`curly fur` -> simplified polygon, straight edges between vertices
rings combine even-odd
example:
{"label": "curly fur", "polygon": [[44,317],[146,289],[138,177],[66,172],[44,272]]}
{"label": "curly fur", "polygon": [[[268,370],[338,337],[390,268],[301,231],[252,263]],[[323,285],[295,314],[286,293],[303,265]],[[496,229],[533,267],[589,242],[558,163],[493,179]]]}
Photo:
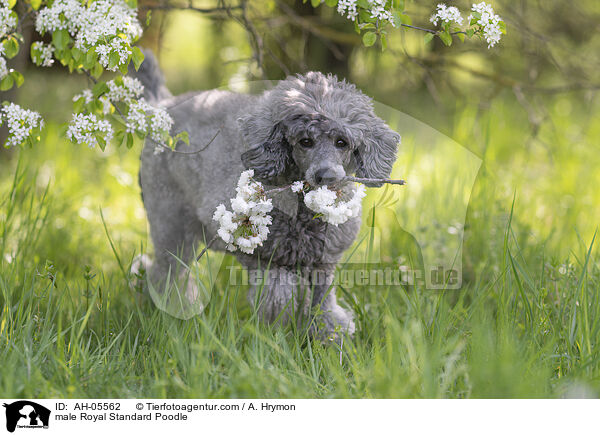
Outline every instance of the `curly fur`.
{"label": "curly fur", "polygon": [[[288,78],[261,95],[245,95],[216,90],[171,97],[164,86],[156,60],[151,60],[139,73],[147,86],[159,86],[147,90],[148,97],[157,96],[155,102],[167,107],[175,122],[173,134],[186,130],[190,136],[190,147],[178,146],[179,151],[190,152],[202,149],[216,132],[220,132],[212,144],[198,154],[186,155],[168,152],[155,155],[153,142],[148,140],[142,154],[140,180],[155,250],[155,259],[149,269],[149,280],[162,283],[177,263],[172,253],[177,253],[186,261],[193,261],[193,250],[199,241],[212,239],[219,227],[211,218],[216,206],[235,196],[235,186],[241,172],[247,168],[253,169],[256,176],[268,186],[281,186],[303,178],[314,185],[335,184],[348,191],[354,188],[340,181],[349,174],[367,178],[384,178],[390,175],[400,137],[375,115],[371,99],[347,82],[315,72]],[[259,314],[267,321],[289,321],[292,311],[318,316],[310,330],[321,337],[353,332],[352,314],[336,304],[335,289],[331,285],[336,265],[345,250],[353,243],[360,226],[360,218],[354,218],[336,227],[315,219],[296,194],[288,191],[275,196],[273,218],[269,240],[252,255],[236,253],[238,260],[252,272],[269,262],[272,279],[254,287],[250,293],[251,302],[259,304]],[[212,248],[223,251],[224,245],[219,239]],[[308,137],[312,146],[300,145]],[[196,294],[192,288],[187,294]]]}

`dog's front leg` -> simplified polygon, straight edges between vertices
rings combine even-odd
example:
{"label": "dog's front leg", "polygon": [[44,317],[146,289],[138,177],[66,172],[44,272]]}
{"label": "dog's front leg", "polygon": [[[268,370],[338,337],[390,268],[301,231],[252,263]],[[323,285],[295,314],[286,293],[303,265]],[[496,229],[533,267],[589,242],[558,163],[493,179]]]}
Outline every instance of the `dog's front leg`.
{"label": "dog's front leg", "polygon": [[310,304],[310,288],[308,280],[296,271],[284,268],[275,267],[265,271],[256,269],[249,270],[249,277],[250,291],[248,295],[250,303],[257,309],[259,317],[264,321],[270,323],[279,322],[284,325],[293,320],[298,326],[309,310]]}
{"label": "dog's front leg", "polygon": [[335,265],[333,268],[317,269],[313,270],[310,274],[311,287],[313,291],[312,306],[312,310],[315,316],[311,323],[310,329],[312,334],[325,341],[329,340],[340,341],[341,335],[352,335],[355,330],[352,312],[343,308],[338,304],[333,284]]}

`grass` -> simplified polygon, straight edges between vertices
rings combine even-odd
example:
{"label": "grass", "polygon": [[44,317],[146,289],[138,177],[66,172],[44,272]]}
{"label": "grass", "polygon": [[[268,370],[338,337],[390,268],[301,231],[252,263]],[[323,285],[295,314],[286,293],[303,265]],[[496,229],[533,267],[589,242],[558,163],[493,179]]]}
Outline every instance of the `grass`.
{"label": "grass", "polygon": [[[572,180],[598,177],[588,167],[599,159],[589,148],[598,127],[563,101],[552,114],[555,127],[544,129],[523,147],[513,142],[527,137],[529,127],[509,101],[499,98],[486,113],[463,108],[453,120],[450,134],[480,157],[484,165],[462,165],[465,151],[446,138],[403,116],[393,121],[403,128],[403,150],[394,174],[414,181],[405,191],[370,191],[367,203],[364,229],[353,251],[353,262],[339,267],[372,267],[374,262],[424,265],[429,254],[449,246],[448,259],[460,249],[464,280],[462,290],[427,290],[419,286],[342,285],[339,292],[356,313],[357,334],[352,341],[345,340],[342,348],[313,341],[300,330],[261,325],[246,300],[246,288],[230,283],[225,267],[236,264],[231,257],[213,254],[211,302],[201,315],[182,321],[157,309],[149,300],[140,300],[130,288],[126,273],[133,257],[149,246],[144,213],[136,181],[137,153],[114,148],[104,153],[75,148],[59,139],[57,124],[50,122],[47,141],[34,150],[22,150],[0,165],[0,397],[253,397],[488,398],[599,396],[600,271],[595,232],[600,201],[595,187]],[[199,265],[200,279],[206,280],[205,265]],[[569,141],[569,134],[579,137],[576,145]],[[576,118],[578,127],[566,129]],[[423,137],[431,138],[424,147]]]}

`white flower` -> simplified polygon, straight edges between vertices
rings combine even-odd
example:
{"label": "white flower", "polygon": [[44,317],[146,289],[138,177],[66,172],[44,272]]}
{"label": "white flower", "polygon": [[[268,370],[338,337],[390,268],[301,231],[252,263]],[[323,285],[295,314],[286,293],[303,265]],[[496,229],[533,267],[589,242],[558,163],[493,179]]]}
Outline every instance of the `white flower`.
{"label": "white flower", "polygon": [[296,193],[301,192],[304,188],[304,182],[302,181],[297,181],[291,184],[291,190]]}
{"label": "white flower", "polygon": [[313,211],[322,215],[321,217],[324,221],[337,226],[346,222],[347,220],[360,214],[362,197],[363,199],[366,194],[364,185],[358,185],[351,199],[347,201],[343,201],[338,197],[338,193],[329,189],[326,185],[305,194],[304,201],[307,207]]}
{"label": "white flower", "polygon": [[251,209],[251,203],[249,203],[241,197],[240,196],[236,196],[235,198],[231,200],[231,202],[232,210],[236,213],[243,215],[248,215]]}
{"label": "white flower", "polygon": [[357,0],[338,0],[337,10],[340,15],[344,16],[348,19],[355,21],[358,14],[357,7]]}
{"label": "white flower", "polygon": [[386,0],[370,0],[371,9],[370,10],[372,18],[376,18],[381,21],[390,22],[394,27],[395,25],[393,20],[391,11],[385,9]]}
{"label": "white flower", "polygon": [[55,50],[53,46],[49,44],[45,44],[42,42],[37,41],[32,44],[32,49],[38,52],[41,62],[41,66],[46,67],[51,67],[54,63],[53,54]]}
{"label": "white flower", "polygon": [[82,98],[84,98],[84,100],[85,104],[89,104],[93,99],[93,94],[91,90],[89,89],[84,89],[81,94],[78,94],[73,97],[74,102]]}
{"label": "white flower", "polygon": [[122,78],[122,83],[118,84],[115,80],[111,80],[105,83],[110,90],[104,95],[114,102],[122,102],[129,103],[137,99],[142,96],[144,88],[140,81],[136,78],[126,76]]}
{"label": "white flower", "polygon": [[102,110],[104,115],[106,115],[110,113],[112,108],[112,104],[110,100],[110,99],[105,96],[101,96],[100,98],[99,96],[99,101],[101,102],[103,106]]}
{"label": "white flower", "polygon": [[[37,15],[36,22],[36,30],[41,34],[54,32],[56,30],[66,29],[74,40],[74,46],[86,52],[94,46],[100,62],[106,68],[115,71],[119,65],[124,64],[131,53],[131,44],[137,40],[142,34],[142,28],[137,19],[137,10],[128,6],[123,0],[99,0],[87,2],[82,2],[78,0],[54,0],[51,6],[41,8]],[[108,68],[111,53],[116,53],[118,57],[117,64]]]}
{"label": "white flower", "polygon": [[161,108],[157,108],[153,107],[151,110],[152,115],[150,123],[150,136],[156,143],[164,144],[166,135],[168,136],[174,122],[171,116],[165,110]]}
{"label": "white flower", "polygon": [[[372,18],[375,18],[382,22],[390,22],[394,27],[395,25],[393,19],[391,10],[386,10],[385,5],[386,7],[387,0],[368,0],[368,11]],[[337,10],[339,14],[352,21],[356,21],[359,12],[358,9],[358,4],[357,0],[339,0],[337,6]]]}
{"label": "white flower", "polygon": [[438,21],[445,23],[454,23],[460,26],[464,22],[459,10],[453,6],[448,7],[444,4],[438,4],[436,13],[430,17],[430,22],[434,25],[438,26]]}
{"label": "white flower", "polygon": [[[6,60],[2,57],[0,57],[0,80],[2,79],[11,72],[11,68],[10,70],[7,66]],[[1,47],[1,43],[0,45]]]}
{"label": "white flower", "polygon": [[227,245],[227,249],[231,251],[239,250],[244,253],[250,254],[267,239],[269,232],[268,226],[272,223],[272,218],[268,214],[272,209],[272,200],[266,197],[262,184],[251,179],[254,173],[251,169],[241,173],[236,189],[237,193],[236,197],[230,200],[233,212],[226,209],[225,204],[220,204],[216,209],[213,215],[213,220],[219,223],[217,234]]}
{"label": "white flower", "polygon": [[24,109],[14,103],[10,103],[7,105],[2,107],[2,116],[0,120],[0,124],[6,120],[9,134],[5,146],[14,146],[22,144],[30,135],[34,128],[43,128],[44,122],[39,113],[30,110]]}
{"label": "white flower", "polygon": [[143,99],[135,100],[129,103],[129,109],[126,118],[126,132],[131,133],[138,131],[145,134],[147,133],[148,126],[147,117],[147,112],[151,111],[152,107]]}
{"label": "white flower", "polygon": [[112,127],[108,121],[104,120],[100,120],[93,114],[74,114],[73,118],[70,123],[67,132],[67,136],[70,140],[79,144],[86,144],[92,149],[98,142],[97,137],[99,136],[103,139],[105,143],[109,143],[112,139],[113,135]]}
{"label": "white flower", "polygon": [[0,3],[0,39],[2,39],[7,35],[11,33],[15,28],[17,24],[17,18],[16,14],[8,6],[8,1],[2,0]]}
{"label": "white flower", "polygon": [[[496,15],[492,7],[484,2],[472,5],[472,11],[479,13],[481,17],[477,20],[477,24],[481,27],[483,35],[488,43],[488,49],[494,46],[500,41],[502,34],[500,23],[503,20],[497,15]],[[471,14],[468,19],[469,23],[473,17]]]}

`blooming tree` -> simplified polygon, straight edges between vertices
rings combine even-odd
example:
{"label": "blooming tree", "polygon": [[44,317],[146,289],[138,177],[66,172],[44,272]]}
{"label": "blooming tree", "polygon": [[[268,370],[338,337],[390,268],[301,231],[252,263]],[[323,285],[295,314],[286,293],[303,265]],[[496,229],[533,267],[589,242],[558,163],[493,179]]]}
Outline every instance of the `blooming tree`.
{"label": "blooming tree", "polygon": [[467,37],[480,36],[488,42],[488,48],[492,47],[500,40],[501,34],[506,33],[505,24],[499,16],[495,14],[491,6],[483,2],[472,5],[472,11],[467,20],[467,25],[463,28],[463,18],[457,7],[438,4],[437,8],[430,21],[438,29],[428,29],[412,25],[412,19],[405,13],[405,0],[311,0],[312,5],[316,7],[322,3],[332,7],[336,7],[338,13],[354,22],[356,31],[362,35],[362,40],[365,46],[372,46],[379,38],[382,48],[386,48],[389,28],[406,27],[426,32],[425,41],[429,43],[436,35],[448,46],[452,44],[453,36],[457,36],[462,41]]}
{"label": "blooming tree", "polygon": [[[137,0],[0,0],[0,90],[5,91],[24,83],[23,74],[8,67],[7,60],[15,57],[22,46],[23,38],[19,31],[20,22],[24,19],[33,20],[37,34],[50,42],[35,41],[30,46],[30,57],[34,64],[43,68],[59,63],[71,72],[88,75],[91,87],[73,98],[73,111],[65,136],[73,142],[103,149],[111,142],[132,148],[136,136],[142,139],[148,136],[155,142],[157,152],[173,149],[179,141],[188,142],[186,132],[173,137],[169,134],[174,121],[163,108],[154,106],[143,98],[143,87],[138,80],[126,76],[130,63],[137,69],[144,60],[143,52],[135,45],[144,31],[138,19]],[[370,46],[379,40],[384,49],[389,28],[404,27],[426,31],[426,42],[437,36],[447,45],[451,44],[454,36],[461,38],[479,36],[487,41],[489,49],[496,45],[505,31],[505,24],[487,3],[474,4],[466,23],[457,7],[440,4],[430,19],[435,29],[427,29],[411,25],[411,18],[406,14],[404,0],[310,0],[314,8],[323,3],[353,22],[365,45]],[[3,101],[0,111],[0,125],[5,124],[9,133],[4,147],[32,145],[40,140],[44,123],[40,114],[9,101]],[[311,198],[329,198],[325,192],[305,195],[310,204]],[[105,71],[117,74],[112,80],[101,80]],[[336,201],[327,205],[337,208]],[[21,11],[21,18],[14,9]]]}
{"label": "blooming tree", "polygon": [[[51,43],[37,41],[31,44],[30,54],[33,63],[41,67],[50,67],[57,61],[71,71],[86,74],[90,79],[92,86],[73,98],[73,113],[66,132],[66,137],[75,143],[103,149],[112,141],[131,147],[134,143],[134,135],[143,138],[149,135],[161,150],[173,148],[178,140],[187,141],[187,134],[170,137],[173,120],[163,108],[153,106],[143,98],[143,87],[137,79],[126,76],[130,62],[138,69],[144,58],[142,51],[133,44],[141,37],[143,31],[137,17],[137,0],[19,0],[26,16],[33,16],[36,31],[42,36],[49,35]],[[14,10],[17,0],[0,0],[0,90],[4,91],[23,84],[24,78],[21,73],[8,68],[6,60],[14,57],[19,51],[23,38],[18,31],[19,18]],[[23,108],[12,102],[4,101],[0,116],[0,124],[6,123],[9,133],[5,146],[31,145],[40,140],[40,133],[44,124],[40,114]],[[101,80],[104,71],[117,72],[116,78],[108,81]]]}

